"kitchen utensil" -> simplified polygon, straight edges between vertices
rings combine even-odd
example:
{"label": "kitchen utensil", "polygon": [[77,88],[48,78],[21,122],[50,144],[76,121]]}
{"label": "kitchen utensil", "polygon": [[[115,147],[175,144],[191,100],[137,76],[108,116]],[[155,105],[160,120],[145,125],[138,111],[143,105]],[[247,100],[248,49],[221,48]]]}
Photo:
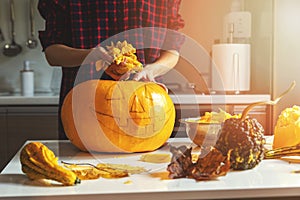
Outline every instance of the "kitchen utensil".
{"label": "kitchen utensil", "polygon": [[32,0],[30,0],[30,4],[29,8],[30,14],[30,35],[26,43],[26,46],[31,49],[33,49],[37,47],[38,43],[37,39],[35,38],[34,19],[34,1]]}
{"label": "kitchen utensil", "polygon": [[241,118],[242,120],[245,119],[249,111],[254,107],[258,105],[274,105],[278,103],[281,99],[284,96],[292,90],[293,90],[296,84],[296,83],[297,82],[293,81],[289,88],[275,99],[275,100],[266,101],[256,102],[249,105],[243,110]]}
{"label": "kitchen utensil", "polygon": [[219,131],[222,127],[221,123],[211,123],[207,122],[207,123],[200,122],[200,118],[184,118],[186,119],[181,119],[179,120],[180,122],[185,124],[186,128],[186,132],[188,136],[193,142],[195,144],[199,146],[204,147],[214,146],[217,140],[219,135]]}
{"label": "kitchen utensil", "polygon": [[22,47],[18,44],[15,41],[15,37],[16,35],[14,27],[15,18],[14,7],[14,1],[12,0],[9,1],[10,7],[10,13],[11,31],[11,43],[5,44],[3,51],[3,54],[10,57],[18,55],[22,50]]}

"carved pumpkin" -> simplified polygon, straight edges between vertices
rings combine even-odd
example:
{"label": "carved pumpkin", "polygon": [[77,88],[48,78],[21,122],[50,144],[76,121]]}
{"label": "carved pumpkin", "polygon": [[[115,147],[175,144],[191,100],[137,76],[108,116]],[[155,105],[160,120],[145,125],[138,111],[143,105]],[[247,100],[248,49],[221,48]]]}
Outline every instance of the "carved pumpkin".
{"label": "carved pumpkin", "polygon": [[163,145],[171,135],[174,126],[175,114],[175,109],[172,101],[165,90],[160,86],[154,83],[148,83],[132,81],[91,80],[80,84],[75,87],[69,92],[64,101],[62,108],[62,120],[65,132],[70,141],[77,147],[84,151],[111,152],[138,152],[151,151],[155,150]]}
{"label": "carved pumpkin", "polygon": [[292,146],[299,144],[300,144],[300,106],[294,105],[295,106],[285,108],[281,113],[278,118],[275,126],[274,133],[273,149]]}

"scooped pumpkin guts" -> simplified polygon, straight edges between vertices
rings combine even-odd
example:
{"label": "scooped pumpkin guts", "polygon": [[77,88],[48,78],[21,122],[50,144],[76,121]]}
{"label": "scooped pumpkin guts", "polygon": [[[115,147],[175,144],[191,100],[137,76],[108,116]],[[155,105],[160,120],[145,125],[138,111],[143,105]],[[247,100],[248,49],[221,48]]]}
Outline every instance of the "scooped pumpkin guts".
{"label": "scooped pumpkin guts", "polygon": [[175,116],[175,109],[172,100],[164,89],[155,83],[151,82],[123,81],[92,80],[80,84],[73,88],[70,93],[66,96],[62,109],[62,120],[66,134],[72,143],[80,149],[84,151],[113,152],[138,152],[151,151],[155,150],[163,145],[171,135],[174,126]]}
{"label": "scooped pumpkin guts", "polygon": [[[135,73],[140,72],[143,68],[143,64],[140,62],[135,54],[136,53],[136,49],[130,44],[125,40],[123,42],[119,41],[115,44],[111,41],[111,45],[106,47],[107,51],[107,52],[113,59],[113,65],[108,66],[108,67],[105,72],[113,73],[115,75],[122,75],[126,73]],[[102,63],[105,61],[103,60],[99,60],[96,65],[96,69],[99,70],[104,66],[106,65]]]}

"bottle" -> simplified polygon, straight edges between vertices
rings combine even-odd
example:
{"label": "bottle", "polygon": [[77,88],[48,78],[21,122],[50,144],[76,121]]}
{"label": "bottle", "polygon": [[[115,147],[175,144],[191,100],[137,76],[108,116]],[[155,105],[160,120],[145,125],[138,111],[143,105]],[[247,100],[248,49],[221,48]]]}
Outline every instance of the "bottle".
{"label": "bottle", "polygon": [[25,62],[24,60],[24,66],[22,70],[20,71],[21,81],[21,95],[24,96],[34,96],[34,72],[31,68],[30,70],[30,61],[26,60]]}

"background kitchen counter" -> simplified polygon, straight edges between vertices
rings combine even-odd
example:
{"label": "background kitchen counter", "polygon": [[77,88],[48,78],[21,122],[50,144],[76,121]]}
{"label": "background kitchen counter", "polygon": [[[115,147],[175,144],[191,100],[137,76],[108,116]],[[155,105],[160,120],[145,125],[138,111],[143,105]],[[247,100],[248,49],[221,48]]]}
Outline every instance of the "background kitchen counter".
{"label": "background kitchen counter", "polygon": [[[270,100],[270,94],[250,94],[228,95],[211,95],[179,94],[174,94],[170,96],[175,104],[220,104],[224,105],[231,104],[247,104],[258,101],[263,101]],[[0,96],[0,106],[26,105],[58,105],[58,95],[54,95],[53,93],[39,93],[32,97],[28,97],[22,96],[18,93],[10,95]]]}
{"label": "background kitchen counter", "polygon": [[5,96],[0,96],[0,106],[5,106],[24,105],[58,105],[58,102],[59,96],[52,93],[38,93],[31,97],[21,96],[20,93],[12,93],[14,94],[3,95]]}

